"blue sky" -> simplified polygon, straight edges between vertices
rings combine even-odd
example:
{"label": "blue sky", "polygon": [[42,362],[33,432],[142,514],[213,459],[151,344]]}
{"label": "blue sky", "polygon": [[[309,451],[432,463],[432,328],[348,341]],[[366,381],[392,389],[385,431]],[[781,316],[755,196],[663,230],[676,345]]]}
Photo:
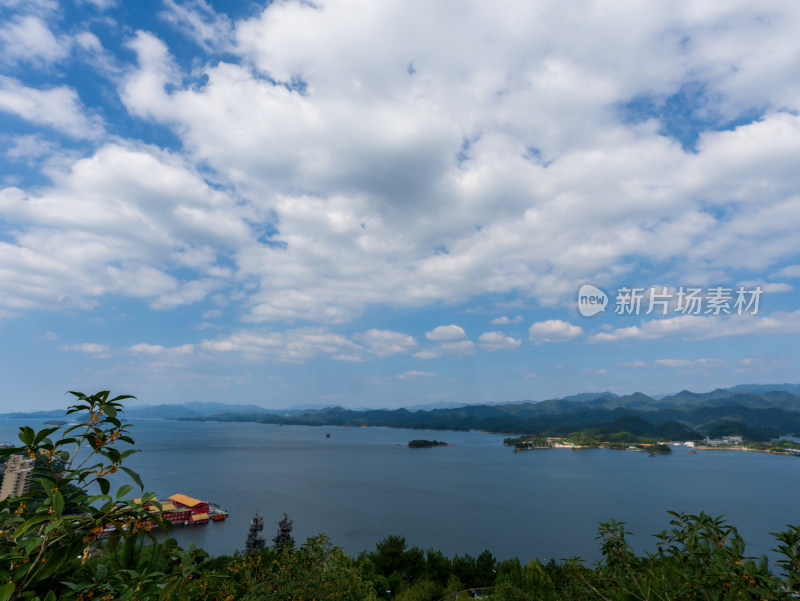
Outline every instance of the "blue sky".
{"label": "blue sky", "polygon": [[[264,406],[325,405],[388,407],[434,403],[539,400],[586,391],[665,393],[750,383],[796,382],[799,350],[800,220],[800,39],[800,5],[788,2],[564,2],[355,2],[342,0],[255,2],[69,0],[0,0],[0,261],[1,411],[63,407],[67,389],[135,394],[141,403],[200,401],[254,402]],[[578,290],[588,283],[607,296],[606,311],[587,318],[578,309]],[[642,311],[621,314],[616,310],[621,288],[641,289]],[[736,293],[760,291],[758,310],[737,311]],[[678,301],[679,291],[698,290],[699,312],[684,311]],[[716,288],[731,290],[721,312],[710,310]],[[650,297],[669,301],[646,315]]]}

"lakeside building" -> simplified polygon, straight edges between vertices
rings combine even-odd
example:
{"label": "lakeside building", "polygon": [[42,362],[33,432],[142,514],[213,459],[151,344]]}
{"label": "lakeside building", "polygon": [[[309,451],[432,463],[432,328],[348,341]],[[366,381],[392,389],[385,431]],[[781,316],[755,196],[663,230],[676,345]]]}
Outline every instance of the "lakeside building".
{"label": "lakeside building", "polygon": [[707,436],[705,442],[706,446],[732,446],[737,445],[743,442],[743,437],[739,435],[733,435],[729,436],[724,436],[720,439],[711,439]]}
{"label": "lakeside building", "polygon": [[5,469],[0,490],[0,501],[13,496],[20,496],[28,492],[35,461],[35,459],[24,457],[20,455],[11,455],[5,465]]}

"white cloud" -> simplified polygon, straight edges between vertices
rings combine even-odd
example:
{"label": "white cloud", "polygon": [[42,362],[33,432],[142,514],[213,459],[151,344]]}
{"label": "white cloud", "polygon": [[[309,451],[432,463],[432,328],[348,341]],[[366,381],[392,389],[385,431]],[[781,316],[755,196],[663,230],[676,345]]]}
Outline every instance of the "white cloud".
{"label": "white cloud", "polygon": [[550,342],[559,342],[572,340],[583,334],[582,328],[561,320],[548,320],[546,321],[533,323],[529,329],[529,338],[533,343]]}
{"label": "white cloud", "polygon": [[53,128],[72,137],[80,139],[90,139],[99,137],[103,132],[102,122],[97,117],[88,117],[83,109],[75,91],[64,86],[43,90],[27,87],[18,81],[4,76],[0,76],[0,110],[12,113],[35,124]]}
{"label": "white cloud", "polygon": [[791,279],[800,278],[800,264],[793,264],[785,267],[781,269],[774,274],[769,277],[773,278],[789,278]]}
{"label": "white cloud", "polygon": [[[168,308],[201,300],[229,279],[230,271],[220,267],[219,260],[237,246],[248,243],[252,236],[247,219],[253,213],[236,205],[236,200],[215,189],[175,157],[146,148],[128,148],[111,144],[98,150],[92,157],[75,162],[68,171],[55,173],[53,186],[28,194],[17,188],[0,189],[0,213],[7,219],[29,226],[17,230],[14,242],[0,242],[4,259],[0,271],[4,295],[0,302],[10,306],[44,306],[53,303],[89,307],[97,298],[109,293],[151,299],[153,307]],[[170,271],[181,271],[180,278]]]}
{"label": "white cloud", "polygon": [[726,367],[726,363],[723,359],[707,358],[690,359],[678,358],[664,358],[648,362],[639,360],[630,362],[623,362],[619,364],[625,367],[644,368],[662,367],[672,369],[683,369],[702,370],[708,368],[720,369]]}
{"label": "white cloud", "polygon": [[506,335],[502,332],[496,331],[492,331],[480,335],[479,342],[484,349],[491,352],[501,350],[516,350],[521,345],[521,340]]}
{"label": "white cloud", "polygon": [[442,342],[438,348],[445,354],[452,356],[463,356],[473,354],[475,351],[475,346],[473,342],[468,340],[460,340],[462,341],[448,342]]}
{"label": "white cloud", "polygon": [[738,286],[744,287],[748,292],[760,287],[763,292],[768,294],[777,293],[789,292],[793,290],[792,286],[784,282],[766,282],[759,280],[749,280],[745,281],[739,282]]}
{"label": "white cloud", "polygon": [[670,337],[679,337],[690,340],[709,339],[731,336],[796,334],[800,332],[800,310],[792,312],[776,311],[766,315],[755,315],[745,314],[741,315],[719,316],[682,315],[670,318],[647,320],[636,326],[630,326],[594,334],[589,337],[589,342],[613,342],[623,340],[651,340]]}
{"label": "white cloud", "polygon": [[363,348],[349,340],[345,336],[331,332],[324,328],[300,328],[281,332],[247,330],[212,340],[205,340],[198,346],[203,350],[210,353],[235,353],[251,360],[271,360],[287,362],[303,362],[319,355],[327,355],[334,359],[346,361],[359,360]]}
{"label": "white cloud", "polygon": [[387,330],[372,329],[354,335],[352,339],[365,345],[371,353],[379,357],[384,357],[396,354],[411,352],[417,345],[416,340],[410,335],[399,332]]}
{"label": "white cloud", "polygon": [[463,340],[467,337],[464,329],[456,325],[447,325],[445,326],[439,326],[425,334],[426,338],[433,341],[442,342],[451,342]]}
{"label": "white cloud", "polygon": [[445,341],[417,352],[413,356],[416,358],[425,360],[434,359],[442,357],[457,358],[473,354],[475,351],[475,344],[469,340],[457,340],[455,341]]}
{"label": "white cloud", "polygon": [[59,146],[46,138],[46,137],[38,135],[24,135],[20,136],[9,137],[6,152],[6,156],[16,160],[24,160],[28,161],[44,157],[48,157],[58,152]]}
{"label": "white cloud", "polygon": [[175,347],[166,347],[159,345],[154,345],[147,343],[139,343],[134,345],[130,346],[130,350],[135,353],[141,354],[152,355],[172,354],[179,355],[188,355],[193,353],[195,349],[194,345],[190,344],[186,344]]}
{"label": "white cloud", "polygon": [[436,373],[426,371],[410,370],[397,375],[396,378],[400,380],[432,377],[436,377]]}
{"label": "white cloud", "polygon": [[513,324],[521,322],[524,318],[520,315],[513,317],[515,318],[510,318],[504,315],[500,317],[492,319],[490,323],[494,325],[502,325]]}
{"label": "white cloud", "polygon": [[206,50],[227,50],[232,42],[231,34],[232,26],[230,19],[222,15],[215,13],[213,7],[205,0],[187,0],[181,3],[174,0],[164,0],[166,9],[160,13],[160,17],[192,39]]}
{"label": "white cloud", "polygon": [[710,359],[706,358],[692,359],[666,358],[664,359],[659,359],[654,361],[654,364],[658,366],[672,368],[696,368],[701,367],[718,368],[724,366],[724,361],[717,359]]}
{"label": "white cloud", "polygon": [[26,15],[7,22],[0,30],[0,46],[2,50],[2,57],[0,61],[7,62],[50,63],[60,61],[68,56],[70,48],[70,43],[68,39],[58,39],[50,30],[43,20],[33,15]]}
{"label": "white cloud", "polygon": [[58,346],[60,350],[76,352],[81,352],[97,356],[98,357],[106,357],[110,356],[111,347],[106,345],[95,343],[79,343],[75,344]]}

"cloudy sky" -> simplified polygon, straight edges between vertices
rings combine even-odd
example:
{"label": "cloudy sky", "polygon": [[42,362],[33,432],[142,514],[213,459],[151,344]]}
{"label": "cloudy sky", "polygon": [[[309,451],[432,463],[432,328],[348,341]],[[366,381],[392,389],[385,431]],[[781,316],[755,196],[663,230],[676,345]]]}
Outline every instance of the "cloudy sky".
{"label": "cloudy sky", "polygon": [[[786,1],[536,2],[289,0],[266,3],[211,0],[0,0],[0,409],[64,407],[66,389],[136,394],[141,403],[200,401],[254,402],[269,407],[324,405],[387,407],[432,403],[537,400],[587,391],[667,393],[687,388],[698,391],[741,383],[798,381],[800,252],[800,3]],[[587,283],[606,294],[606,311],[585,317],[577,293]]]}

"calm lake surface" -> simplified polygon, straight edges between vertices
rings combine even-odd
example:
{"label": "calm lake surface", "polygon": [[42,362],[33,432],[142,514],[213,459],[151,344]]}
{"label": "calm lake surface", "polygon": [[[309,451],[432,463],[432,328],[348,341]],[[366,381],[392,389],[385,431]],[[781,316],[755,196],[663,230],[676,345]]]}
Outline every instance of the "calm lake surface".
{"label": "calm lake surface", "polygon": [[[391,533],[404,536],[410,546],[434,547],[449,555],[469,553],[475,555],[488,548],[497,558],[543,559],[579,556],[590,561],[600,557],[596,537],[597,523],[613,518],[627,523],[636,551],[654,550],[652,535],[668,527],[668,510],[724,515],[746,539],[748,554],[758,557],[776,545],[769,533],[800,522],[800,457],[729,451],[701,451],[689,456],[687,447],[674,447],[674,454],[649,457],[646,453],[597,449],[572,451],[559,449],[514,453],[502,444],[503,436],[474,432],[434,432],[381,428],[351,428],[134,420],[133,436],[142,452],[129,458],[127,465],[140,473],[147,489],[155,492],[163,499],[177,492],[218,503],[231,513],[225,522],[175,529],[174,535],[184,547],[193,542],[213,554],[228,554],[242,548],[251,517],[258,511],[265,516],[265,537],[270,541],[285,510],[293,520],[297,542],[322,532],[351,555],[360,553]],[[405,443],[416,438],[444,440],[452,446],[409,450]],[[0,440],[16,441],[16,423],[0,420]]]}

